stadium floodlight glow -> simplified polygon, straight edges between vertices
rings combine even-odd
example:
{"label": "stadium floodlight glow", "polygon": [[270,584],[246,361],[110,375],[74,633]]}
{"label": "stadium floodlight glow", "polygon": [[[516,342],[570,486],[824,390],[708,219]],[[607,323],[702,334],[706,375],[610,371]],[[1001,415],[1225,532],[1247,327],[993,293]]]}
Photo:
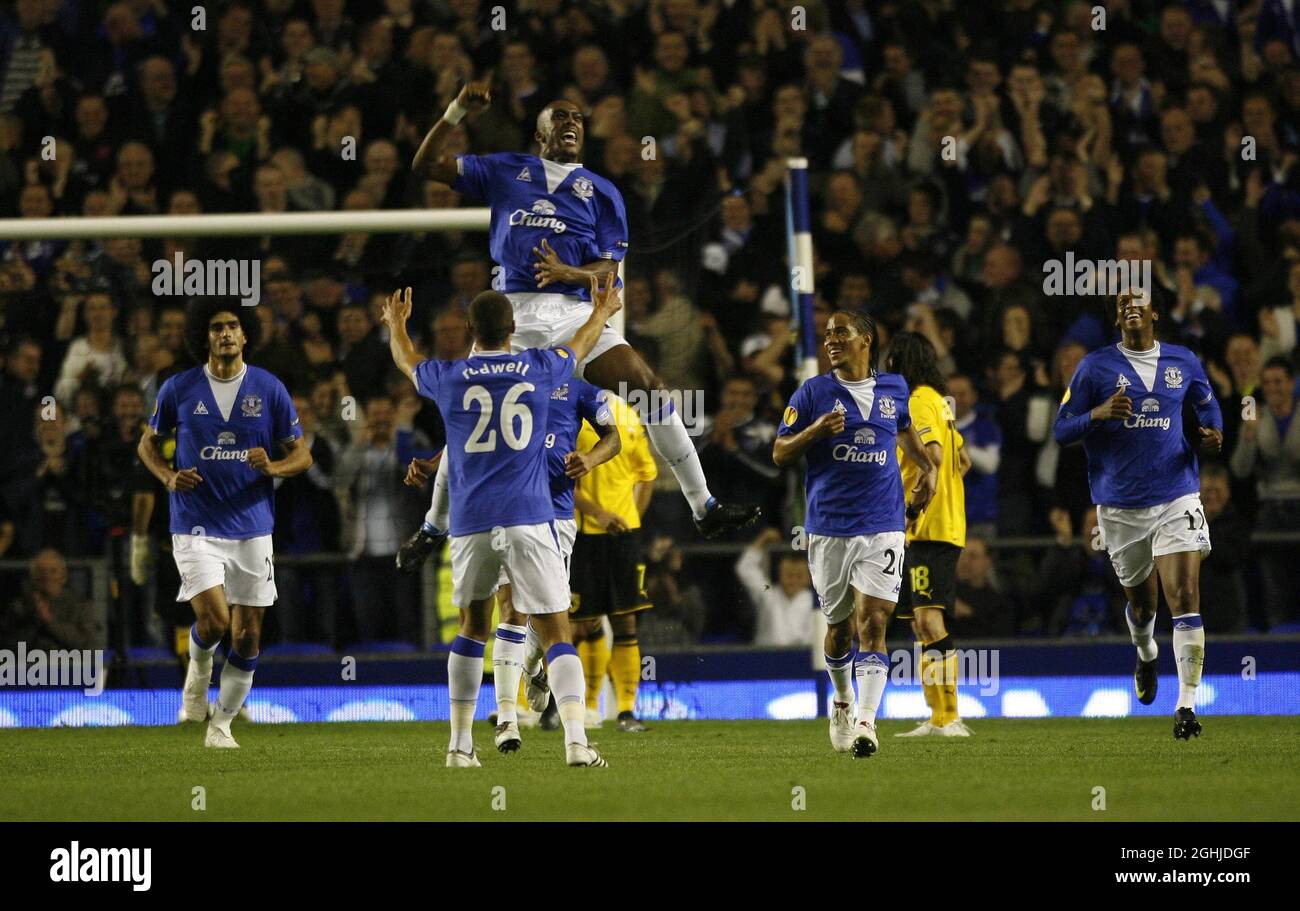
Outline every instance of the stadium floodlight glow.
{"label": "stadium floodlight glow", "polygon": [[188,215],[159,215],[0,219],[0,240],[20,241],[43,240],[174,238],[184,237],[342,234],[360,232],[377,234],[434,231],[488,231],[491,211],[487,208],[413,209],[270,213],[231,213]]}

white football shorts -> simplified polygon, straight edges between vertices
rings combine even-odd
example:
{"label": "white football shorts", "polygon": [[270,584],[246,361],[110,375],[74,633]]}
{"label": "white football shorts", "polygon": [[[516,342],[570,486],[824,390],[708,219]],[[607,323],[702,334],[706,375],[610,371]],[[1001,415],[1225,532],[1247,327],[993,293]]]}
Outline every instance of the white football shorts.
{"label": "white football shorts", "polygon": [[808,557],[812,580],[823,613],[830,624],[840,623],[849,617],[853,610],[852,589],[896,604],[900,591],[905,543],[905,532],[898,531],[851,537],[836,537],[808,534]]}
{"label": "white football shorts", "polygon": [[[505,295],[512,303],[516,328],[511,340],[512,351],[518,352],[531,348],[550,348],[570,340],[591,316],[593,304],[568,295],[540,292],[510,292]],[[591,352],[575,367],[575,374],[581,378],[586,365],[614,347],[627,344],[624,337],[606,324]]]}
{"label": "white football shorts", "polygon": [[[577,524],[575,519],[555,519],[555,525],[566,573],[566,581],[569,576],[572,554],[577,531]],[[497,588],[510,583],[504,565],[503,565],[497,581]]]}
{"label": "white football shorts", "polygon": [[173,554],[181,580],[177,601],[188,601],[197,595],[217,586],[224,586],[227,604],[269,608],[276,601],[277,593],[274,577],[272,537],[267,535],[241,540],[227,539],[202,535],[172,534]]}
{"label": "white football shorts", "polygon": [[567,611],[570,605],[568,577],[555,522],[542,524],[500,527],[450,539],[454,606],[460,609],[467,608],[471,602],[488,598],[494,593],[503,570],[507,580],[512,586],[513,609],[524,614],[543,614]]}
{"label": "white football shorts", "polygon": [[1103,543],[1122,586],[1131,588],[1143,583],[1154,569],[1154,557],[1181,552],[1198,552],[1206,556],[1211,550],[1209,532],[1199,494],[1191,493],[1167,503],[1145,508],[1130,509],[1102,506],[1097,506],[1097,515]]}

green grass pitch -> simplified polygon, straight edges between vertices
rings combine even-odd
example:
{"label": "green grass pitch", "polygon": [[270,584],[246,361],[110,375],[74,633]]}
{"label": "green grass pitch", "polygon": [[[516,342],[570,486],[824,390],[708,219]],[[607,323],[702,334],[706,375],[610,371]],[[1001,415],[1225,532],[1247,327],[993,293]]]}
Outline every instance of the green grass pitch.
{"label": "green grass pitch", "polygon": [[[612,764],[608,770],[564,768],[559,732],[523,731],[524,749],[506,757],[495,752],[486,723],[474,727],[483,768],[451,771],[443,767],[448,726],[434,723],[235,725],[241,751],[205,751],[201,726],[0,731],[0,819],[10,820],[899,820],[1300,820],[1300,786],[1294,777],[1300,749],[1300,727],[1289,717],[1204,717],[1205,734],[1190,742],[1175,742],[1167,719],[1094,719],[976,720],[971,739],[895,739],[911,722],[882,722],[881,752],[866,761],[831,752],[824,722],[657,722],[644,735],[595,730],[589,734]],[[195,787],[204,788],[206,811],[193,810]],[[1098,788],[1104,788],[1105,810],[1094,809]]]}

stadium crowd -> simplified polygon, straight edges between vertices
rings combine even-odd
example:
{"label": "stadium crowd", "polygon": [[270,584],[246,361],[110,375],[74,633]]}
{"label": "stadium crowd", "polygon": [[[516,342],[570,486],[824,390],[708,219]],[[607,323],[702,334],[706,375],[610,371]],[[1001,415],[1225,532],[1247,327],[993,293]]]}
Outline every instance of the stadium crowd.
{"label": "stadium crowd", "polygon": [[[713,491],[722,499],[760,503],[779,541],[800,523],[797,480],[769,458],[781,409],[796,384],[786,256],[783,177],[788,156],[811,163],[818,329],[834,307],[866,308],[888,334],[916,328],[935,344],[973,467],[965,482],[971,535],[951,625],[962,637],[1123,633],[1123,594],[1097,545],[1082,448],[1057,448],[1049,431],[1065,386],[1082,356],[1116,337],[1104,296],[1045,293],[1044,265],[1066,259],[1151,261],[1160,338],[1194,348],[1216,387],[1226,422],[1222,460],[1202,465],[1202,491],[1215,549],[1201,572],[1209,631],[1267,630],[1300,620],[1299,544],[1250,544],[1251,532],[1300,532],[1300,422],[1296,415],[1300,278],[1300,5],[1279,0],[1110,0],[1099,15],[1083,0],[501,0],[242,0],[207,4],[201,30],[191,4],[148,0],[16,0],[0,4],[0,218],[477,207],[446,185],[415,180],[408,165],[423,134],[468,78],[491,79],[492,106],[457,126],[458,151],[528,150],[537,113],[554,97],[575,100],[588,116],[584,162],[623,192],[631,231],[624,295],[628,337],[671,387],[704,403],[693,430]],[[401,484],[409,456],[442,446],[441,419],[394,369],[377,312],[394,286],[415,286],[417,341],[431,357],[462,357],[470,346],[464,308],[493,278],[483,233],[1,242],[0,558],[32,560],[32,595],[0,610],[0,628],[12,632],[53,617],[40,580],[66,572],[60,557],[110,556],[114,598],[133,644],[157,642],[150,605],[170,595],[130,580],[130,537],[144,493],[156,495],[149,527],[157,545],[167,541],[165,491],[139,467],[134,446],[162,379],[194,363],[186,349],[184,298],[153,294],[151,263],[177,257],[259,261],[261,339],[247,360],[275,372],[292,392],[316,464],[278,488],[276,550],[281,556],[344,551],[352,562],[281,572],[280,638],[329,641],[420,640],[418,580],[396,574],[392,555],[426,508],[428,492]],[[647,586],[656,606],[642,628],[643,641],[807,641],[807,624],[766,620],[727,566],[679,550],[695,536],[670,471],[662,470],[646,521]],[[1049,536],[1047,549],[1007,549],[1006,537]]]}

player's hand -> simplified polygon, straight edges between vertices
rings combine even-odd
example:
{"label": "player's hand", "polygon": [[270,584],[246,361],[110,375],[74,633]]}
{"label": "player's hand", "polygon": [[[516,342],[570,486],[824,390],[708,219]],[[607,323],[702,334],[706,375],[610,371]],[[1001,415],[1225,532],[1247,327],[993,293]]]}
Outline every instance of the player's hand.
{"label": "player's hand", "polygon": [[595,465],[589,454],[575,451],[567,453],[564,460],[565,474],[568,478],[576,480],[587,474]]}
{"label": "player's hand", "polygon": [[599,527],[606,533],[615,534],[625,532],[629,530],[627,525],[622,518],[613,513],[602,511],[593,517]]}
{"label": "player's hand", "polygon": [[130,578],[135,585],[143,587],[147,582],[149,570],[152,564],[152,558],[149,547],[148,537],[144,535],[132,534],[130,545]]}
{"label": "player's hand", "polygon": [[1222,448],[1223,438],[1222,432],[1214,428],[1202,427],[1199,428],[1200,442],[1200,446],[1203,452],[1207,454],[1218,454]]}
{"label": "player's hand", "polygon": [[599,312],[603,320],[607,320],[622,309],[622,303],[619,289],[616,286],[618,279],[616,273],[612,272],[590,275],[590,293],[594,309]]}
{"label": "player's hand", "polygon": [[560,259],[547,240],[543,238],[540,247],[532,247],[532,253],[538,259],[534,264],[535,279],[539,288],[555,282],[569,282],[572,277],[572,269]]}
{"label": "player's hand", "polygon": [[937,480],[937,470],[932,467],[930,471],[921,473],[911,491],[911,495],[906,512],[912,523],[916,521],[934,496]]}
{"label": "player's hand", "polygon": [[1132,415],[1132,400],[1121,390],[1117,390],[1109,399],[1092,410],[1091,419],[1095,421],[1103,421],[1113,419],[1125,419]]}
{"label": "player's hand", "polygon": [[407,473],[404,479],[404,485],[414,487],[421,487],[436,473],[437,461],[433,459],[427,459],[413,458],[409,464]]}
{"label": "player's hand", "polygon": [[464,86],[457,97],[457,102],[464,107],[471,113],[475,113],[485,110],[490,106],[491,94],[490,82],[486,81],[471,81]]}
{"label": "player's hand", "polygon": [[272,468],[272,463],[265,449],[258,447],[249,450],[247,460],[249,467],[268,476],[274,476]]}
{"label": "player's hand", "polygon": [[382,312],[382,319],[390,330],[394,330],[399,326],[404,326],[412,313],[412,289],[408,286],[404,290],[400,289],[394,291],[385,303]]}
{"label": "player's hand", "polygon": [[186,492],[194,490],[203,480],[195,468],[187,468],[173,473],[166,485],[168,490],[172,492]]}
{"label": "player's hand", "polygon": [[813,432],[814,439],[824,439],[832,437],[843,431],[845,427],[845,415],[838,411],[831,411],[818,418],[810,427]]}

